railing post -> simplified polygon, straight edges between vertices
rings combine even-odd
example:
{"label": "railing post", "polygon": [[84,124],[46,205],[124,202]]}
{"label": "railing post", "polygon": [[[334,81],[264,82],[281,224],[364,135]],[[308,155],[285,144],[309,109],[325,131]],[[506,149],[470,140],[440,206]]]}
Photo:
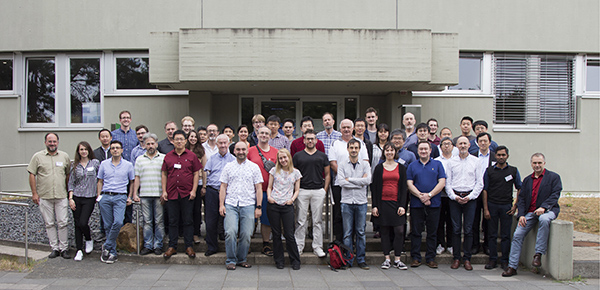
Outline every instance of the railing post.
{"label": "railing post", "polygon": [[28,265],[28,211],[29,207],[25,207],[25,264]]}
{"label": "railing post", "polygon": [[[140,255],[140,250],[139,233],[139,214],[140,208],[138,205],[138,209],[136,211],[136,243],[137,255]],[[141,202],[137,202],[133,204],[140,204],[141,206]]]}

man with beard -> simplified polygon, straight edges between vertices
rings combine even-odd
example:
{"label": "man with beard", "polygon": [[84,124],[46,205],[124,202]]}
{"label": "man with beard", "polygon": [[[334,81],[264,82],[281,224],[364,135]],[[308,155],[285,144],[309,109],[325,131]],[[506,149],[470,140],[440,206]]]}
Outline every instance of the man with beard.
{"label": "man with beard", "polygon": [[408,148],[409,145],[415,144],[419,141],[418,140],[416,133],[415,126],[416,120],[414,114],[413,114],[409,112],[403,115],[403,124],[405,128],[405,132],[407,137],[405,139],[405,144],[404,142],[403,148]]}
{"label": "man with beard", "polygon": [[208,140],[204,143],[202,144],[204,148],[206,157],[207,157],[207,161],[210,157],[218,152],[218,148],[216,142],[216,138],[219,133],[219,130],[217,125],[215,124],[211,124],[207,126]]}
{"label": "man with beard", "polygon": [[68,154],[62,151],[58,150],[59,138],[56,133],[47,133],[45,136],[45,143],[46,149],[38,152],[34,154],[27,168],[29,175],[29,183],[32,193],[32,199],[34,203],[38,205],[44,221],[47,234],[52,251],[48,258],[54,258],[61,256],[66,259],[71,258],[68,252],[68,213],[69,205],[67,197],[67,179],[69,175],[71,162]]}
{"label": "man with beard", "polygon": [[341,138],[341,133],[337,131],[333,128],[335,121],[332,113],[325,112],[322,117],[323,126],[325,130],[317,133],[316,137],[323,142],[324,146],[325,152],[328,155],[331,147],[334,141]]}

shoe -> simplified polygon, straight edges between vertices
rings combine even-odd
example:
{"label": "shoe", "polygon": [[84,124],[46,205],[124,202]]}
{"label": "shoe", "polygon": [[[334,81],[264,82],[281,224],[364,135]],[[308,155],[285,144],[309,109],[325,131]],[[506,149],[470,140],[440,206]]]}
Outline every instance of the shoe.
{"label": "shoe", "polygon": [[292,264],[292,269],[295,270],[300,270],[301,267],[299,263],[294,263],[296,264]]}
{"label": "shoe", "polygon": [[236,265],[233,263],[229,263],[231,264],[226,264],[226,269],[229,270],[234,270],[236,269]]}
{"label": "shoe", "polygon": [[49,256],[47,257],[52,259],[57,257],[60,256],[61,252],[57,250],[53,250],[49,255]]}
{"label": "shoe", "polygon": [[193,241],[195,244],[199,244],[201,242],[201,238],[199,236],[195,235],[193,237]]}
{"label": "shoe", "polygon": [[375,231],[373,238],[377,238],[375,239],[381,238],[381,235],[379,231],[377,231],[376,233]]}
{"label": "shoe", "polygon": [[451,267],[451,269],[458,269],[460,265],[461,264],[459,259],[455,259],[452,264]]}
{"label": "shoe", "polygon": [[428,262],[427,261],[426,265],[431,268],[435,269],[438,268],[438,264],[434,261],[433,260]]}
{"label": "shoe", "polygon": [[106,262],[108,259],[110,255],[109,251],[105,249],[104,245],[102,245],[102,247],[100,259],[102,262]]}
{"label": "shoe", "polygon": [[161,255],[163,253],[162,248],[155,248],[154,250],[154,254],[157,255]]}
{"label": "shoe", "polygon": [[113,254],[110,254],[109,258],[106,261],[107,264],[112,264],[116,262],[117,260],[118,262],[117,256]]}
{"label": "shoe", "polygon": [[473,247],[471,250],[471,254],[474,255],[478,254],[479,252],[479,247]]}
{"label": "shoe", "polygon": [[409,268],[400,260],[398,260],[394,262],[394,267],[399,269],[400,270],[406,270]]}
{"label": "shoe", "polygon": [[67,259],[71,259],[71,257],[68,252],[68,250],[65,250],[60,253],[60,254],[62,258]]}
{"label": "shoe", "polygon": [[140,251],[140,255],[147,255],[153,252],[154,251],[145,247]]}
{"label": "shoe", "polygon": [[439,244],[436,249],[436,253],[437,255],[441,255],[443,253],[444,249],[441,244]]}
{"label": "shoe", "polygon": [[490,260],[485,266],[484,268],[488,270],[489,270],[493,269],[497,267],[497,262],[495,261]]}
{"label": "shoe", "polygon": [[362,263],[358,263],[358,265],[361,269],[365,270],[369,270],[371,268],[364,262],[360,262]]}
{"label": "shoe", "polygon": [[187,254],[189,258],[195,258],[196,256],[196,254],[193,248],[194,247],[187,247],[186,250],[186,254]]}
{"label": "shoe", "polygon": [[284,264],[276,263],[276,268],[279,269],[284,269]]}
{"label": "shoe", "polygon": [[381,269],[389,269],[391,266],[391,261],[386,259],[381,265]]}
{"label": "shoe", "polygon": [[81,261],[83,257],[83,252],[80,250],[78,250],[74,259],[76,261]]}
{"label": "shoe", "polygon": [[216,254],[218,252],[211,250],[207,250],[204,254],[206,257]]}
{"label": "shoe", "polygon": [[465,270],[469,271],[473,270],[473,268],[469,260],[465,260],[464,262],[464,266]]}
{"label": "shoe", "polygon": [[510,277],[514,275],[517,275],[517,270],[513,268],[509,267],[507,267],[507,268],[502,274],[503,277]]}
{"label": "shoe", "polygon": [[313,252],[317,257],[322,258],[326,256],[325,252],[320,248],[315,248]]}
{"label": "shoe", "polygon": [[163,254],[163,257],[166,259],[170,258],[172,255],[176,255],[177,254],[177,250],[175,248],[171,247],[169,247],[167,251]]}
{"label": "shoe", "polygon": [[271,246],[267,244],[268,245],[264,245],[262,249],[261,253],[268,256],[273,256],[273,252]]}
{"label": "shoe", "polygon": [[409,266],[415,268],[420,266],[421,265],[421,261],[419,261],[415,259],[413,259],[411,265]]}
{"label": "shoe", "polygon": [[92,252],[93,250],[94,245],[93,240],[88,240],[90,241],[85,241],[85,250],[86,254],[88,254]]}
{"label": "shoe", "polygon": [[451,255],[453,255],[453,248],[452,247],[448,247],[447,250],[447,252]]}
{"label": "shoe", "polygon": [[501,268],[505,271],[506,271],[508,267],[508,263],[506,262],[501,262]]}
{"label": "shoe", "polygon": [[541,255],[540,253],[536,253],[533,257],[532,266],[537,267],[541,267]]}

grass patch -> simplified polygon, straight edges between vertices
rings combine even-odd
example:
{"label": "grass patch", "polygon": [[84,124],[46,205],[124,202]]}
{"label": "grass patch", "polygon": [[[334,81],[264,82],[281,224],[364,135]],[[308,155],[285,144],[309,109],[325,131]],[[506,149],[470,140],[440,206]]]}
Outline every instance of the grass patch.
{"label": "grass patch", "polygon": [[36,265],[40,262],[35,262],[30,260],[28,264],[22,263],[24,262],[19,262],[16,258],[12,258],[2,257],[4,258],[0,258],[0,271],[8,271],[27,272],[31,271],[35,265]]}
{"label": "grass patch", "polygon": [[576,198],[567,194],[566,196],[559,199],[559,205],[561,206],[561,210],[558,219],[569,221],[573,222],[575,231],[584,232],[594,234],[600,234],[600,198],[586,197]]}

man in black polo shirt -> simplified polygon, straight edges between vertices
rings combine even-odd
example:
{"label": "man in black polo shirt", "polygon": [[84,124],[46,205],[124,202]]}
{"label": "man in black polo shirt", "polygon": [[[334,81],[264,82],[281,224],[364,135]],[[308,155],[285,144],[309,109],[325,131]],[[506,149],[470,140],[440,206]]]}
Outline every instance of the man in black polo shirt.
{"label": "man in black polo shirt", "polygon": [[489,251],[490,251],[489,262],[485,265],[485,269],[492,269],[497,267],[498,252],[497,247],[498,223],[500,221],[501,247],[502,253],[501,262],[501,266],[505,271],[508,266],[508,262],[510,251],[510,234],[512,223],[512,216],[516,209],[516,202],[513,206],[513,185],[517,190],[517,198],[520,191],[522,183],[518,168],[508,165],[507,160],[509,156],[507,146],[498,146],[495,154],[496,164],[487,168],[484,175],[484,190],[482,191],[483,199],[484,216],[488,221]]}

